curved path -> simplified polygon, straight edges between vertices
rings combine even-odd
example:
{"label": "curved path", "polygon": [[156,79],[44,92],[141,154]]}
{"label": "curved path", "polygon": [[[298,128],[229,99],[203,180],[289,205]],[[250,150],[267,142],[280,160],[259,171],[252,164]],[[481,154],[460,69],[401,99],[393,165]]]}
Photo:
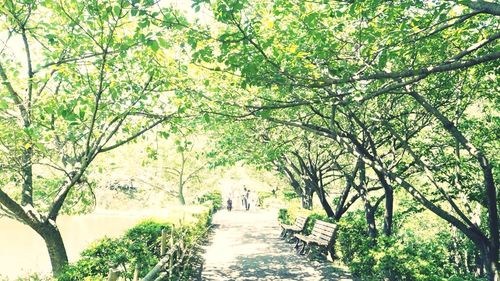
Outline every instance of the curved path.
{"label": "curved path", "polygon": [[305,257],[296,255],[293,250],[293,244],[286,243],[278,238],[280,231],[276,218],[278,211],[238,211],[228,212],[224,210],[216,214],[213,221],[215,229],[210,238],[210,242],[205,248],[204,258],[205,262],[201,276],[201,280],[212,280],[216,281],[227,280],[304,280],[308,281],[325,280],[351,280],[349,274],[338,268],[333,267],[330,262],[313,261]]}

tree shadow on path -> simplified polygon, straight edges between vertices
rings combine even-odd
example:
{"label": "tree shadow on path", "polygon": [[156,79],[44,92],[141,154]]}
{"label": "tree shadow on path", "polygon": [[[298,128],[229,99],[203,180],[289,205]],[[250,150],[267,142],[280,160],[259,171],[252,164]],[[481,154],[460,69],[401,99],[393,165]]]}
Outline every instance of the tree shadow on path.
{"label": "tree shadow on path", "polygon": [[296,255],[292,245],[278,238],[280,230],[276,220],[276,212],[265,211],[247,212],[223,212],[218,213],[213,220],[218,226],[213,233],[204,253],[205,265],[201,276],[201,280],[302,280],[352,280],[349,274],[340,269],[333,266],[330,262],[313,261],[305,257]]}

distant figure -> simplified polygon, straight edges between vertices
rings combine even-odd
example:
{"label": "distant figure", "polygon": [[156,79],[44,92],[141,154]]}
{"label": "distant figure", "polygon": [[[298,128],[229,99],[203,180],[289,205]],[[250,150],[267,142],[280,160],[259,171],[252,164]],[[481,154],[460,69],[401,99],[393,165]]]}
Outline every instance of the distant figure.
{"label": "distant figure", "polygon": [[228,198],[227,203],[227,210],[230,211],[232,210],[232,202],[231,198]]}
{"label": "distant figure", "polygon": [[245,194],[244,196],[245,198],[246,205],[245,207],[247,212],[250,208],[250,190],[248,189]]}
{"label": "distant figure", "polygon": [[241,194],[242,200],[242,207],[246,209],[247,203],[247,196],[246,198],[247,191],[246,187],[244,187],[242,195]]}

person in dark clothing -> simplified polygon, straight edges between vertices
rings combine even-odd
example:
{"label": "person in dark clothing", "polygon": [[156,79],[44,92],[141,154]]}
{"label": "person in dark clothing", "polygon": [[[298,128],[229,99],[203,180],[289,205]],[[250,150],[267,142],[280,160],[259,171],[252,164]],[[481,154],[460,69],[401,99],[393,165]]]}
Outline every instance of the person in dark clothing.
{"label": "person in dark clothing", "polygon": [[250,191],[248,188],[245,195],[244,194],[246,205],[245,207],[246,209],[247,212],[250,208]]}
{"label": "person in dark clothing", "polygon": [[231,198],[228,198],[227,203],[227,210],[230,211],[232,210],[232,202]]}

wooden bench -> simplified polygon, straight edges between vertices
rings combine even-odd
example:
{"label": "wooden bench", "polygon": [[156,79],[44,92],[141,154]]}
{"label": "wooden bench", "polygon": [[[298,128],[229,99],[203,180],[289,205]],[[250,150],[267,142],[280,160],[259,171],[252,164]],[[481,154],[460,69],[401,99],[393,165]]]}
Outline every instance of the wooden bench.
{"label": "wooden bench", "polygon": [[301,232],[305,227],[308,217],[303,216],[299,216],[295,221],[294,225],[289,225],[281,223],[280,225],[282,229],[281,235],[279,236],[283,239],[286,239],[288,234],[293,234]]}
{"label": "wooden bench", "polygon": [[295,246],[297,253],[303,255],[306,251],[310,252],[312,246],[316,246],[320,248],[325,254],[328,253],[330,254],[332,259],[334,259],[334,245],[337,225],[319,220],[316,220],[310,235],[294,234],[294,237],[298,239]]}

